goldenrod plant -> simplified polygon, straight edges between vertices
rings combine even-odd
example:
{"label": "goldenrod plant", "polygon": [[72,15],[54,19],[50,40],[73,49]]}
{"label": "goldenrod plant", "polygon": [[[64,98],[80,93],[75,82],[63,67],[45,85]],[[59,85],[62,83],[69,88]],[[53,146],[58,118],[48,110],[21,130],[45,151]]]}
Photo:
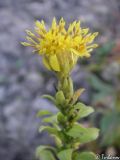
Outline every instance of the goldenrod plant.
{"label": "goldenrod plant", "polygon": [[54,114],[46,110],[39,111],[37,115],[40,117],[44,115],[43,121],[46,125],[41,126],[39,130],[40,132],[45,131],[49,131],[50,135],[54,137],[56,143],[56,147],[48,146],[39,146],[36,150],[36,155],[38,159],[43,160],[92,160],[96,159],[95,154],[89,151],[79,152],[79,146],[94,140],[98,137],[99,131],[97,128],[87,128],[83,125],[77,121],[85,117],[94,112],[93,108],[82,103],[77,100],[84,90],[83,88],[74,91],[73,82],[70,75],[71,71],[76,64],[78,59],[83,57],[90,58],[90,53],[93,49],[97,47],[97,44],[93,44],[93,41],[98,34],[97,32],[93,33],[89,33],[89,28],[82,29],[80,26],[80,21],[75,21],[66,28],[65,21],[62,17],[58,23],[57,23],[55,18],[54,18],[50,29],[46,29],[44,21],[36,21],[35,26],[35,33],[31,32],[30,30],[26,30],[27,35],[26,38],[28,42],[21,42],[25,46],[30,46],[34,48],[34,52],[37,52],[42,58],[44,66],[49,70],[54,72],[58,80],[57,89],[55,96],[47,95],[42,96],[49,99],[50,99],[58,110],[58,113],[54,115]]}

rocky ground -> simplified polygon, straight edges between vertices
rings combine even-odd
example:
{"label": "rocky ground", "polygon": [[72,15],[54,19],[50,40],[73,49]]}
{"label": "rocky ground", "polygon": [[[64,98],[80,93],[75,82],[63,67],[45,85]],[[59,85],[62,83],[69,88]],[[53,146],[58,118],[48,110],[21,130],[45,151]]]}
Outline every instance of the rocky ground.
{"label": "rocky ground", "polygon": [[[0,160],[32,160],[34,156],[34,151],[37,145],[47,143],[45,138],[45,134],[38,134],[37,129],[39,123],[40,125],[41,120],[37,119],[35,115],[38,110],[45,108],[56,112],[52,105],[47,101],[39,97],[44,93],[52,93],[53,95],[54,89],[53,84],[55,83],[55,79],[53,75],[43,68],[40,57],[31,53],[31,49],[21,46],[20,41],[24,41],[24,37],[25,35],[24,30],[27,28],[32,28],[34,23],[35,18],[39,20],[44,19],[47,23],[48,26],[54,16],[58,18],[63,17],[69,22],[75,19],[79,19],[85,24],[89,26],[94,30],[98,30],[102,33],[101,36],[104,40],[104,35],[107,35],[108,39],[114,38],[115,35],[118,36],[120,32],[120,22],[117,21],[120,17],[119,13],[120,11],[120,0],[0,0]],[[86,86],[89,90],[89,86],[84,82],[85,73],[81,75],[79,67],[76,67],[74,74],[74,80],[78,86]],[[89,97],[87,92],[83,97],[83,101],[89,102]],[[53,143],[47,135],[49,143]],[[117,22],[117,26],[115,23]]]}

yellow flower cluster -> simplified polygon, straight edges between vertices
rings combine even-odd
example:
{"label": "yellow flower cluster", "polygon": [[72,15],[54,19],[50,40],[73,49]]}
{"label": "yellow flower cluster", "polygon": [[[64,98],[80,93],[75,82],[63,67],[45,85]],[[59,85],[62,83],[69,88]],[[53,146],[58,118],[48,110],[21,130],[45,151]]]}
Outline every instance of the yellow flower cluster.
{"label": "yellow flower cluster", "polygon": [[43,62],[48,69],[59,72],[65,72],[67,75],[76,63],[78,58],[81,57],[89,57],[92,50],[97,47],[97,44],[92,44],[92,43],[94,39],[98,34],[98,32],[92,33],[94,34],[89,33],[88,34],[89,30],[88,28],[82,29],[80,26],[80,21],[74,21],[73,23],[69,24],[68,28],[66,28],[64,19],[62,17],[58,23],[57,23],[55,17],[52,22],[51,28],[48,31],[45,26],[44,21],[38,22],[40,21],[36,21],[35,26],[35,34],[29,30],[26,30],[27,35],[26,38],[28,42],[23,42],[21,43],[25,46],[30,46],[34,48],[34,51],[39,53],[43,58]]}

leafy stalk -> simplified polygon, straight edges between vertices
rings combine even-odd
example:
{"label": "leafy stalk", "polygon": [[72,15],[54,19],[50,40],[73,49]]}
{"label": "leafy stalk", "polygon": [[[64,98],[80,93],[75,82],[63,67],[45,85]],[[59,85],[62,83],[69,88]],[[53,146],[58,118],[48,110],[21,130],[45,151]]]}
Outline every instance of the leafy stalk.
{"label": "leafy stalk", "polygon": [[[64,78],[60,78],[58,84],[58,90],[55,95],[55,97],[48,96],[44,96],[53,101],[56,107],[57,107],[59,111],[56,115],[51,115],[51,113],[46,111],[42,111],[38,113],[38,116],[47,115],[47,119],[46,116],[43,120],[46,124],[50,124],[51,125],[41,126],[40,128],[40,132],[44,130],[48,131],[55,139],[56,143],[56,148],[54,148],[54,151],[46,147],[41,148],[40,146],[37,150],[37,157],[42,159],[39,160],[80,160],[81,157],[82,159],[83,160],[93,160],[97,157],[91,152],[85,152],[79,153],[78,150],[80,145],[91,141],[96,139],[98,136],[98,129],[94,128],[86,128],[81,124],[78,123],[78,120],[82,118],[87,116],[93,112],[94,112],[93,108],[82,103],[81,102],[77,102],[79,97],[84,90],[85,89],[80,89],[74,92],[72,79],[70,77],[66,77]],[[51,159],[45,156],[46,152],[50,154]],[[42,151],[45,150],[45,153]]]}

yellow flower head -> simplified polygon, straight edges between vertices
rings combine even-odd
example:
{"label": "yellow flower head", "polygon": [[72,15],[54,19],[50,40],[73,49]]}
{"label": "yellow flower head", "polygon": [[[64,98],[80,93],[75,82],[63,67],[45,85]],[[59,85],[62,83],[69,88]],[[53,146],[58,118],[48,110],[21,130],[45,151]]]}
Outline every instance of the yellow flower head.
{"label": "yellow flower head", "polygon": [[29,46],[33,47],[35,52],[38,52],[43,58],[43,62],[48,69],[58,72],[63,72],[63,74],[68,74],[73,67],[76,63],[78,58],[81,57],[89,57],[92,50],[97,47],[97,44],[92,44],[94,39],[98,34],[98,32],[93,33],[89,33],[88,34],[89,30],[88,28],[82,29],[80,26],[80,21],[74,21],[73,23],[69,24],[68,28],[65,27],[65,22],[63,18],[60,19],[59,23],[57,23],[55,17],[52,22],[51,28],[47,30],[45,26],[44,21],[38,22],[40,21],[36,21],[34,31],[35,29],[35,33],[31,32],[30,30],[26,30],[27,35],[26,38],[28,42],[23,42],[21,43],[25,46]]}

